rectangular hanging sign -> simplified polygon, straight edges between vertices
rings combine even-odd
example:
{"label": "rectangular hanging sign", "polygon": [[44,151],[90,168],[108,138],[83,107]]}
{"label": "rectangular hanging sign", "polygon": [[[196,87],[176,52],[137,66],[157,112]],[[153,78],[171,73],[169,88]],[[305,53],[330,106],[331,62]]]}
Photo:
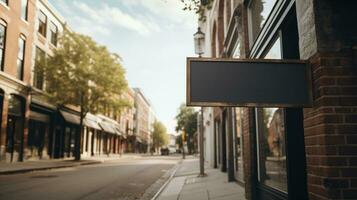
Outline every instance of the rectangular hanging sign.
{"label": "rectangular hanging sign", "polygon": [[305,61],[297,60],[259,60],[249,59],[245,60],[237,59],[195,58],[187,58],[187,83],[186,97],[188,106],[209,106],[213,107],[217,106],[258,107],[312,107],[312,87],[310,66]]}

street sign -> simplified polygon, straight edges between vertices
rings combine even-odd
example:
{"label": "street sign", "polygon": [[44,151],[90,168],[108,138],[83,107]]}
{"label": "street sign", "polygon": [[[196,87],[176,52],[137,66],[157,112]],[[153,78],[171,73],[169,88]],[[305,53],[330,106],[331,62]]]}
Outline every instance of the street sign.
{"label": "street sign", "polygon": [[205,58],[187,58],[187,106],[231,106],[262,107],[312,107],[312,88],[310,67],[305,61],[297,60],[249,60],[227,59]]}

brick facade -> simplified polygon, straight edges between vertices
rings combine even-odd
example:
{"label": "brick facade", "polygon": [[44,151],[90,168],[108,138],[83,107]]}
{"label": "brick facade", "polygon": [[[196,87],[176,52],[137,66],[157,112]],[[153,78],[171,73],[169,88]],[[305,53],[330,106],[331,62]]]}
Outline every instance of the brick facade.
{"label": "brick facade", "polygon": [[[308,198],[312,200],[339,199],[357,199],[357,68],[357,28],[355,20],[357,16],[355,9],[357,5],[357,1],[346,1],[342,2],[331,0],[322,1],[316,0],[298,0],[294,1],[286,1],[285,5],[290,4],[297,22],[298,40],[300,59],[305,60],[311,65],[313,86],[312,90],[314,98],[313,108],[303,108],[303,127],[304,134],[300,139],[305,142],[305,150],[307,186]],[[210,39],[205,44],[212,44],[206,48],[212,50],[205,56],[219,57],[223,55],[232,55],[232,51],[237,43],[236,31],[244,34],[240,42],[244,50],[242,58],[250,58],[260,56],[273,37],[274,31],[270,34],[267,27],[264,31],[269,33],[260,39],[261,44],[255,46],[255,55],[251,56],[253,44],[249,44],[249,36],[248,9],[251,1],[232,1],[232,13],[222,15],[235,17],[236,25],[234,31],[229,32],[225,27],[223,53],[214,53],[220,50],[219,43],[222,39],[217,34],[222,26],[219,22],[219,18],[222,1],[213,1],[212,10],[207,11],[209,17],[203,27],[208,26]],[[255,116],[255,108],[243,108],[243,136],[244,184],[247,199],[258,199],[257,184],[258,180],[257,167],[257,148]],[[295,198],[288,195],[285,197],[278,197],[283,199]],[[233,20],[224,19],[220,21],[228,22]],[[276,20],[284,21],[284,17]],[[276,26],[271,21],[271,26]],[[221,109],[215,109],[219,113]],[[220,116],[216,112],[214,116]],[[295,180],[289,180],[290,184]],[[272,199],[278,198],[272,195]],[[305,188],[302,183],[301,189]],[[289,141],[293,143],[298,141]]]}

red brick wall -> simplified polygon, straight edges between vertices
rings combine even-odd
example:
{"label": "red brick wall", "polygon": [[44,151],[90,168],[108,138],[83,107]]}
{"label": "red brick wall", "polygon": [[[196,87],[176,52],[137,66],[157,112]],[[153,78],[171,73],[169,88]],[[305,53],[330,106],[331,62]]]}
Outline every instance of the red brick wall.
{"label": "red brick wall", "polygon": [[243,108],[243,154],[244,172],[245,190],[245,194],[247,199],[251,199],[255,198],[251,195],[254,193],[252,184],[253,184],[254,175],[255,171],[254,172],[255,166],[255,153],[254,149],[255,143],[254,137],[255,133],[254,128],[255,127],[254,122],[254,109],[250,108]]}
{"label": "red brick wall", "polygon": [[353,51],[350,49],[339,52],[327,53],[319,53],[313,56],[310,60],[312,65],[313,77],[313,81],[314,107],[310,109],[304,109],[304,118],[305,138],[309,195],[310,199],[357,199],[357,72],[356,63],[353,63]]}

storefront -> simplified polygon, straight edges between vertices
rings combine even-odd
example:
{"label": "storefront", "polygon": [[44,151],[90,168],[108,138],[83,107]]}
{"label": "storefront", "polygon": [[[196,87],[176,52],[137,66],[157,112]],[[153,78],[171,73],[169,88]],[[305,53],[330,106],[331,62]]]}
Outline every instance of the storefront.
{"label": "storefront", "polygon": [[12,162],[23,161],[23,155],[24,127],[24,123],[25,119],[24,115],[25,105],[25,100],[21,97],[16,95],[10,94],[8,101],[8,108],[7,123],[5,149],[6,147],[6,162]]}
{"label": "storefront", "polygon": [[42,106],[41,106],[33,102],[30,105],[30,111],[29,130],[27,144],[27,156],[26,154],[27,159],[37,160],[40,159],[48,159],[52,157],[53,143],[53,130],[55,110]]}
{"label": "storefront", "polygon": [[[79,126],[80,122],[80,118],[79,113],[69,110],[60,109],[59,111],[63,119],[62,125],[63,131],[63,136],[56,142],[62,144],[61,150],[62,148],[63,150],[61,153],[61,157],[74,157],[75,153],[76,138],[76,134],[79,134],[80,128]],[[60,130],[58,133],[61,134]]]}
{"label": "storefront", "polygon": [[84,133],[83,137],[81,141],[81,152],[82,156],[92,156],[96,154],[99,147],[97,147],[97,136],[102,130],[102,129],[99,125],[99,121],[101,120],[94,115],[90,113],[87,113],[86,117],[85,117],[83,122],[84,126]]}

